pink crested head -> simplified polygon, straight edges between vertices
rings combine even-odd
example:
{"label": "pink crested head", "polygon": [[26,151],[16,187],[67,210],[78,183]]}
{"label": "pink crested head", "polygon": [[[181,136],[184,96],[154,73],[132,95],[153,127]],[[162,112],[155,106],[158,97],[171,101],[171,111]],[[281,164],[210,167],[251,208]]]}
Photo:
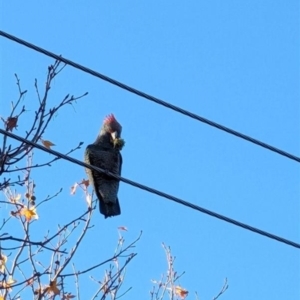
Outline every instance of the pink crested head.
{"label": "pink crested head", "polygon": [[117,121],[113,114],[110,114],[104,118],[104,123],[106,124],[110,124],[116,122],[117,122]]}
{"label": "pink crested head", "polygon": [[103,129],[107,132],[112,133],[117,131],[120,136],[122,129],[122,127],[116,119],[114,115],[112,114],[110,114],[104,118],[103,125]]}

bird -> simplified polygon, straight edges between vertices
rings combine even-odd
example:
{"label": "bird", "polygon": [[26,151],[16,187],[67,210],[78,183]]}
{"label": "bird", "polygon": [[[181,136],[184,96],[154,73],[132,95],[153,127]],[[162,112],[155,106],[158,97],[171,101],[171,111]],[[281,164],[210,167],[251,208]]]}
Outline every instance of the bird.
{"label": "bird", "polygon": [[[85,163],[104,169],[114,174],[121,175],[122,161],[121,150],[124,145],[124,141],[121,137],[122,126],[121,126],[112,113],[104,118],[102,126],[95,142],[87,146],[85,152],[84,157]],[[120,215],[121,211],[118,196],[119,184],[119,180],[100,172],[86,168],[86,172],[88,176],[90,185],[92,185],[99,202],[99,207],[100,213],[104,215],[105,218]]]}

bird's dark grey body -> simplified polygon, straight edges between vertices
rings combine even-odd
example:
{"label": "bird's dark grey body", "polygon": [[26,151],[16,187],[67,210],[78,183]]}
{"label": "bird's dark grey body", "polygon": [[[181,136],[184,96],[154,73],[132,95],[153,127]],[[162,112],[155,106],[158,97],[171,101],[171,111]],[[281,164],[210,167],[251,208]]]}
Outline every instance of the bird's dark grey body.
{"label": "bird's dark grey body", "polygon": [[[102,129],[94,144],[88,145],[85,152],[85,162],[118,175],[121,175],[122,159],[120,151],[114,147],[111,137],[111,133]],[[86,169],[89,178],[90,184],[94,187],[95,193],[99,201],[100,211],[105,217],[105,218],[122,214],[121,213],[118,197],[119,181],[114,178],[102,173],[94,171],[95,170]]]}

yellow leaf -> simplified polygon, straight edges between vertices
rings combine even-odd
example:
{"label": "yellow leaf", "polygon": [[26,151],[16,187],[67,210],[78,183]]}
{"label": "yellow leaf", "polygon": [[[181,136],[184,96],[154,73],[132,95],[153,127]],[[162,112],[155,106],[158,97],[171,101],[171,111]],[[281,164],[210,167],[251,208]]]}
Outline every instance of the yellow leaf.
{"label": "yellow leaf", "polygon": [[21,194],[16,194],[18,195],[12,196],[11,195],[10,200],[13,204],[14,203],[20,202],[19,201],[21,198]]}
{"label": "yellow leaf", "polygon": [[18,281],[16,280],[15,280],[11,277],[13,276],[9,276],[7,281],[7,285],[10,286],[15,283]]}
{"label": "yellow leaf", "polygon": [[175,289],[175,294],[179,296],[181,299],[185,299],[187,297],[188,293],[188,291],[179,286],[176,286]]}
{"label": "yellow leaf", "polygon": [[28,222],[32,220],[33,219],[38,219],[38,216],[36,212],[36,209],[33,205],[31,208],[27,208],[26,206],[22,208],[20,212],[20,215],[23,215],[26,219]]}
{"label": "yellow leaf", "polygon": [[7,261],[7,256],[6,256],[3,254],[1,254],[0,257],[0,272],[3,273],[4,273],[5,269],[5,265]]}
{"label": "yellow leaf", "polygon": [[21,194],[17,194],[15,197],[13,202],[18,202],[21,198]]}
{"label": "yellow leaf", "polygon": [[13,284],[17,282],[17,281],[12,278],[12,276],[9,276],[7,281],[1,281],[0,283],[0,287],[6,289],[10,292],[11,290],[12,283]]}
{"label": "yellow leaf", "polygon": [[41,137],[40,139],[42,143],[46,148],[51,149],[52,146],[54,146],[56,145],[51,142],[52,141],[47,140],[43,140]]}

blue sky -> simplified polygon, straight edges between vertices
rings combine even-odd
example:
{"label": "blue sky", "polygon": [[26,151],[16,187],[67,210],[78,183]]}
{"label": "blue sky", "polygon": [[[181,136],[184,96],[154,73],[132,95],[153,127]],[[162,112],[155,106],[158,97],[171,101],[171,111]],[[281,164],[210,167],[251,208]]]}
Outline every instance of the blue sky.
{"label": "blue sky", "polygon": [[[299,1],[293,1],[138,1],[76,2],[55,0],[50,2],[31,1],[25,3],[17,1],[1,2],[0,26],[2,30],[63,56],[166,101],[294,154],[300,157],[300,116]],[[123,151],[123,176],[171,194],[211,210],[300,243],[299,166],[296,162],[143,99],[71,67],[67,67],[54,81],[49,101],[51,106],[57,104],[68,93],[78,95],[89,92],[88,96],[80,100],[74,107],[62,108],[44,136],[56,144],[54,149],[64,153],[82,141],[84,146],[71,156],[81,160],[86,145],[94,141],[104,116],[112,112],[123,126],[123,137],[127,143]],[[78,268],[108,257],[112,252],[116,243],[118,226],[127,226],[126,241],[132,241],[143,229],[143,236],[136,249],[138,255],[128,268],[126,286],[133,286],[133,290],[123,299],[148,299],[152,279],[158,279],[167,268],[161,243],[169,244],[176,258],[177,271],[187,271],[179,283],[190,291],[189,299],[194,299],[193,291],[197,291],[201,299],[210,299],[217,294],[226,276],[229,282],[229,289],[220,299],[297,299],[300,295],[300,259],[299,250],[247,231],[122,183],[119,192],[122,216],[107,220],[97,213],[93,216],[93,226],[77,259]],[[28,93],[24,101],[29,111],[20,122],[17,134],[22,135],[30,122],[37,102],[33,80],[37,78],[42,90],[49,64],[54,60],[1,37],[1,97],[0,116],[7,116],[11,102],[18,97],[14,73],[20,77],[22,86]],[[36,171],[37,193],[41,199],[63,187],[65,191],[45,210],[41,210],[37,234],[43,236],[49,227],[49,216],[53,224],[66,222],[85,209],[83,195],[69,196],[69,186],[85,177],[83,168],[60,160],[50,168]],[[50,155],[36,150],[35,155],[36,162],[48,160]],[[83,293],[88,297],[90,284]],[[102,277],[100,270],[95,276]]]}

